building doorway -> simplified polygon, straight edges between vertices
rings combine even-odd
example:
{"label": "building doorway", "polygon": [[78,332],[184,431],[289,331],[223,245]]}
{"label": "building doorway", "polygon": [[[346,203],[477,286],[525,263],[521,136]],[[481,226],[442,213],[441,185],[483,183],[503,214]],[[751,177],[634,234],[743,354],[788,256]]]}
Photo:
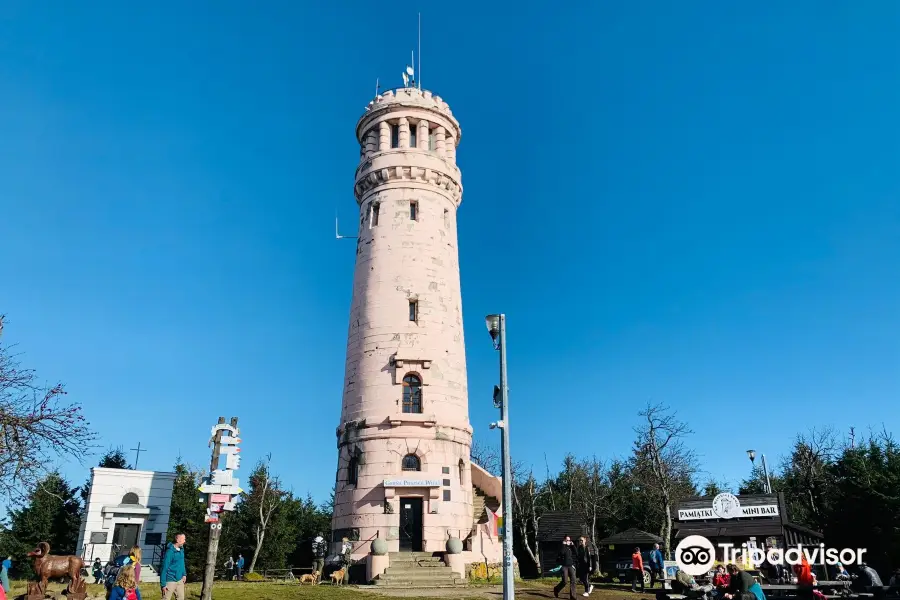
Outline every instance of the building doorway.
{"label": "building doorway", "polygon": [[406,498],[400,497],[400,535],[399,546],[401,551],[421,552],[423,545],[423,498]]}
{"label": "building doorway", "polygon": [[119,555],[130,551],[133,546],[137,545],[140,531],[140,524],[116,524],[114,528],[110,561]]}

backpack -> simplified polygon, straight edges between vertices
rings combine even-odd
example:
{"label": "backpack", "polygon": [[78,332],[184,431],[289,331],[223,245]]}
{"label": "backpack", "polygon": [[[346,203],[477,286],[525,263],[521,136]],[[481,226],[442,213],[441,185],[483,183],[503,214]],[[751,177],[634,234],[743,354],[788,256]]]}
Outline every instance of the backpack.
{"label": "backpack", "polygon": [[326,544],[323,538],[322,542],[314,541],[313,544],[313,552],[316,558],[324,558],[326,554]]}
{"label": "backpack", "polygon": [[130,555],[120,555],[110,563],[107,567],[105,583],[105,588],[109,591],[114,587],[116,579],[121,568],[122,567],[132,562]]}
{"label": "backpack", "polygon": [[135,589],[126,589],[125,592],[124,599],[127,600],[137,600],[137,594]]}

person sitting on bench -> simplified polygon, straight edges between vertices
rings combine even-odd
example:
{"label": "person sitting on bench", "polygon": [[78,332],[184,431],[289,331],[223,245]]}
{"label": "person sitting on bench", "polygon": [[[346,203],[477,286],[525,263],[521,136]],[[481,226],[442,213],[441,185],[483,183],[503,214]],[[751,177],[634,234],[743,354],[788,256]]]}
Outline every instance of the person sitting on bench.
{"label": "person sitting on bench", "polygon": [[752,575],[741,569],[736,564],[729,564],[727,567],[730,581],[727,590],[723,597],[727,600],[767,600],[758,582],[754,579]]}

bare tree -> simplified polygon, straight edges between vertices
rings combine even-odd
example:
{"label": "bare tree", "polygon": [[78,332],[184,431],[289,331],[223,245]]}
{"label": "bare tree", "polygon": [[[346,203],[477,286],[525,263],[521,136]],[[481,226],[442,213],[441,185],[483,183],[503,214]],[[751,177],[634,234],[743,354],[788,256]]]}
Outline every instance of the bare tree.
{"label": "bare tree", "polygon": [[281,505],[285,492],[279,489],[279,483],[277,478],[272,478],[270,474],[270,468],[271,454],[269,454],[257,472],[261,480],[256,483],[259,487],[258,510],[258,520],[254,529],[256,541],[253,554],[249,568],[249,572],[254,572],[257,560],[265,539],[267,528],[274,512]]}
{"label": "bare tree", "polygon": [[494,476],[499,476],[501,471],[500,458],[499,454],[496,449],[490,446],[483,445],[473,440],[470,451],[471,461],[476,463],[479,466]]}
{"label": "bare tree", "polygon": [[684,445],[683,439],[693,433],[684,422],[677,419],[675,413],[663,405],[648,404],[638,415],[644,419],[644,423],[635,429],[637,435],[634,474],[645,492],[656,495],[662,512],[660,534],[664,541],[666,552],[670,552],[673,523],[673,506],[680,496],[680,491],[691,485],[691,481],[698,468],[695,453]]}
{"label": "bare tree", "polygon": [[791,455],[784,460],[782,467],[784,485],[790,493],[793,512],[792,518],[810,527],[821,528],[824,524],[825,503],[830,482],[830,467],[841,450],[838,435],[832,427],[821,429],[812,429],[806,434],[798,434]]}
{"label": "bare tree", "polygon": [[544,511],[542,503],[543,486],[538,484],[532,472],[522,481],[512,486],[515,512],[515,526],[518,531],[521,544],[539,572],[541,568],[540,549],[538,538],[540,527],[540,520]]}
{"label": "bare tree", "polygon": [[[62,398],[66,393],[61,382],[47,388],[40,384],[33,370],[23,368],[9,346],[0,343],[0,492],[10,498],[20,498],[28,493],[53,467],[52,455],[61,458],[74,458],[80,462],[95,449],[96,437],[83,415],[81,406],[76,403],[65,403]],[[0,337],[3,331],[4,316],[0,314]]]}

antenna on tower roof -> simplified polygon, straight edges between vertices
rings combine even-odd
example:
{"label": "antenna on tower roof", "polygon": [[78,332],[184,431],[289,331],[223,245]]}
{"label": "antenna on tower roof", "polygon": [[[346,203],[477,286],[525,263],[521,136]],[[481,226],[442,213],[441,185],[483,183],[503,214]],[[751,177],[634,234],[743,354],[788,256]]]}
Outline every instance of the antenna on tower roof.
{"label": "antenna on tower roof", "polygon": [[418,87],[421,91],[421,13],[418,13],[418,52],[419,56],[418,71],[418,77],[417,79]]}
{"label": "antenna on tower roof", "polygon": [[347,236],[341,235],[339,234],[338,223],[338,218],[336,215],[335,220],[335,227],[336,239],[355,239],[359,236]]}

